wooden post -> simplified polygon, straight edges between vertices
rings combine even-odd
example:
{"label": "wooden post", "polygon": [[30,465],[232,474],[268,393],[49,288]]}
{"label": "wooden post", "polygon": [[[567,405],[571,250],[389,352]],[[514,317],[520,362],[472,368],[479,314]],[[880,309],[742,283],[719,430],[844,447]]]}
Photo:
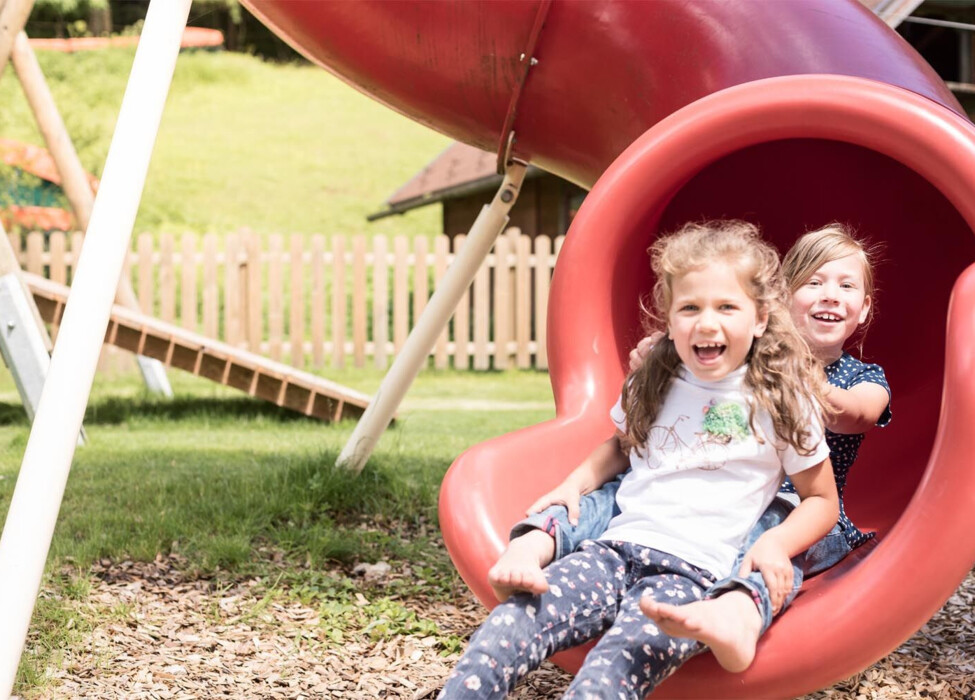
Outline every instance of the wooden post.
{"label": "wooden post", "polygon": [[367,285],[366,262],[366,243],[364,235],[358,235],[353,238],[353,279],[352,302],[353,354],[353,362],[355,367],[360,368],[365,366],[365,362],[367,335]]}
{"label": "wooden post", "polygon": [[387,346],[389,335],[389,309],[388,286],[387,241],[385,235],[378,235],[373,238],[374,263],[373,268],[373,323],[374,363],[377,368],[385,369],[388,363]]}
{"label": "wooden post", "polygon": [[0,0],[0,75],[1,77],[11,55],[17,35],[23,28],[33,8],[34,0]]}
{"label": "wooden post", "polygon": [[304,330],[305,322],[304,303],[303,240],[298,236],[292,235],[290,241],[290,265],[289,269],[290,281],[290,312],[289,333],[291,341],[291,364],[295,367],[300,368],[304,367]]}
{"label": "wooden post", "polygon": [[[62,180],[62,187],[82,231],[88,230],[94,199],[86,174],[61,117],[26,34],[18,29],[12,43],[12,59],[14,67],[38,126]],[[172,397],[172,391],[162,365],[157,361],[139,357],[138,363],[149,390]],[[122,274],[118,282],[117,299],[119,303],[136,310],[140,307],[128,274]],[[2,11],[12,4],[24,4],[33,5],[33,0],[8,0]],[[7,55],[0,52],[0,59]]]}
{"label": "wooden post", "polygon": [[[460,297],[454,316],[454,357],[453,368],[467,370],[469,366],[470,355],[469,351],[470,339],[470,286],[469,284]],[[466,233],[454,237],[453,243],[454,257],[456,258],[466,241]]]}
{"label": "wooden post", "polygon": [[276,361],[281,361],[284,332],[283,277],[283,240],[280,234],[272,234],[269,239],[268,292],[268,316],[269,356]]}
{"label": "wooden post", "polygon": [[[17,35],[21,32],[33,8],[34,0],[0,0],[0,76],[1,76],[12,54]],[[19,276],[20,265],[6,232],[0,225],[0,260],[0,276],[13,272]],[[24,290],[29,308],[37,321],[37,325],[47,351],[52,350],[52,343],[32,297],[21,280],[21,286]]]}
{"label": "wooden post", "polygon": [[324,272],[325,250],[325,240],[321,234],[314,234],[311,240],[311,274],[312,280],[311,303],[311,334],[313,367],[320,370],[324,365],[325,323],[325,276]]}

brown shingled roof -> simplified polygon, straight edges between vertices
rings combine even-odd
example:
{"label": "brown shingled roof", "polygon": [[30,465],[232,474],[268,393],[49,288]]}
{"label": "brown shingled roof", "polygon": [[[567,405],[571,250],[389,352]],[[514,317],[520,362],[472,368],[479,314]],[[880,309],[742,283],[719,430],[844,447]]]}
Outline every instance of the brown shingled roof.
{"label": "brown shingled roof", "polygon": [[[456,141],[446,149],[388,198],[385,203],[387,208],[371,214],[367,217],[370,221],[448,199],[487,189],[495,189],[501,184],[501,176],[496,173],[496,155]],[[526,175],[531,176],[541,172],[530,166]]]}

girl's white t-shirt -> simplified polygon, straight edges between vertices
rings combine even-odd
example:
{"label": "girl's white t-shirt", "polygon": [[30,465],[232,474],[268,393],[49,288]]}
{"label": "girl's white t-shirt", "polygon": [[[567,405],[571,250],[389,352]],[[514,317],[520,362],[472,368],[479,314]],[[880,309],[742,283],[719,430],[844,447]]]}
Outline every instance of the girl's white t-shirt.
{"label": "girl's white t-shirt", "polygon": [[[616,497],[621,513],[613,519],[599,539],[631,542],[672,554],[721,578],[731,574],[734,561],[744,539],[776,495],[785,473],[791,475],[822,462],[828,455],[821,420],[810,411],[808,445],[817,445],[810,456],[799,455],[794,448],[776,437],[768,412],[755,408],[755,421],[749,421],[750,407],[744,382],[745,366],[714,382],[700,380],[682,366],[674,379],[641,455],[634,449],[629,452],[631,470],[624,476]],[[611,410],[611,418],[620,430],[625,432],[625,419],[620,398]]]}

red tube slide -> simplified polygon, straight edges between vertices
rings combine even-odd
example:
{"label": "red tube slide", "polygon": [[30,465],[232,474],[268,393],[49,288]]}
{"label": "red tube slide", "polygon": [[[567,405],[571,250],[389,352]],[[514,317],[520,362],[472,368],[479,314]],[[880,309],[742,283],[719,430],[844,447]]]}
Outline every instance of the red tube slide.
{"label": "red tube slide", "polygon": [[[707,655],[695,658],[659,690],[663,697],[792,697],[849,676],[887,654],[920,627],[952,593],[975,561],[975,374],[975,161],[975,130],[937,76],[900,38],[853,0],[624,2],[610,0],[483,2],[281,2],[245,0],[245,4],[306,55],[380,101],[453,137],[528,160],[588,187],[596,183],[573,224],[556,271],[549,306],[550,373],[558,411],[556,419],[476,446],[457,458],[444,480],[439,511],[445,540],[460,573],[483,602],[494,603],[484,577],[527,504],[554,484],[612,430],[607,415],[621,384],[627,353],[640,335],[637,299],[653,284],[644,251],[657,233],[701,217],[740,217],[756,222],[782,251],[803,231],[840,219],[885,246],[876,320],[869,333],[865,356],[884,365],[894,391],[894,424],[866,440],[848,486],[847,507],[857,524],[878,531],[879,538],[839,567],[809,581],[793,606],[763,637],[755,664],[743,674],[727,674]],[[578,649],[557,659],[571,670],[583,659]]]}

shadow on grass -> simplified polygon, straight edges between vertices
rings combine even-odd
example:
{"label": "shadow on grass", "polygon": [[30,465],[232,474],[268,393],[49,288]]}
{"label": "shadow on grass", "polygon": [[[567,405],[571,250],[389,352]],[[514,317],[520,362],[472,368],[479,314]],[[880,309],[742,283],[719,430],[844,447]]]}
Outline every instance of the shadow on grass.
{"label": "shadow on grass", "polygon": [[[87,406],[84,422],[90,425],[117,425],[135,418],[145,418],[173,420],[184,420],[205,417],[233,420],[240,419],[264,419],[284,423],[309,420],[318,421],[296,412],[276,406],[268,402],[244,397],[218,398],[176,397],[169,399],[111,397],[93,401]],[[0,425],[29,425],[27,416],[21,404],[0,403]]]}
{"label": "shadow on grass", "polygon": [[204,417],[230,420],[259,418],[284,423],[309,420],[315,420],[296,412],[279,407],[265,401],[244,397],[214,398],[185,397],[177,396],[171,399],[161,399],[138,397],[129,398],[115,397],[93,401],[88,405],[84,419],[87,424],[117,425],[137,417],[180,421]]}
{"label": "shadow on grass", "polygon": [[14,404],[4,403],[0,402],[0,426],[15,425],[29,425],[26,413],[22,405],[18,403]]}
{"label": "shadow on grass", "polygon": [[[283,423],[318,420],[264,401],[247,397],[209,398],[177,396],[171,399],[144,397],[114,397],[94,400],[87,405],[84,422],[89,425],[118,425],[134,418],[161,419],[178,421],[196,419],[203,417],[229,420],[248,419],[262,419]],[[20,403],[0,403],[0,426],[11,425],[29,425],[26,413]]]}

